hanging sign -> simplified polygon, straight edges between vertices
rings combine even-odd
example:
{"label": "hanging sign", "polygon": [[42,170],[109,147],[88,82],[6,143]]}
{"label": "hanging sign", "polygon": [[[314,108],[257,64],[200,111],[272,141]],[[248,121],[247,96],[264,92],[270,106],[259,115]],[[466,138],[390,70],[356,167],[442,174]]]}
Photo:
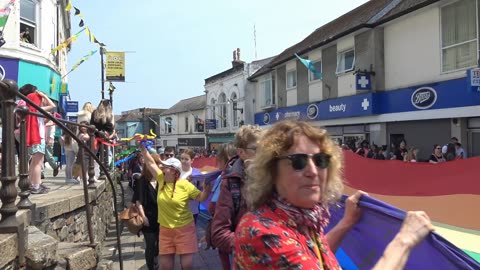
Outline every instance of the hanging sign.
{"label": "hanging sign", "polygon": [[107,52],[105,53],[106,57],[106,67],[105,65],[106,73],[106,80],[108,81],[112,81],[125,82],[125,53],[123,52]]}

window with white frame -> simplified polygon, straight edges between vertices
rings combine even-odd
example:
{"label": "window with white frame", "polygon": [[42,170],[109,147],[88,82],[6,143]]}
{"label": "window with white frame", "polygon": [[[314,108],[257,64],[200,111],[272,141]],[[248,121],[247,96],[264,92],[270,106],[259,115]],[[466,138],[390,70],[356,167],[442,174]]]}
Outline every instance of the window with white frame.
{"label": "window with white frame", "polygon": [[216,101],[213,97],[211,100],[211,105],[210,103],[211,108],[210,113],[210,119],[216,119],[216,111],[215,104],[216,106]]}
{"label": "window with white frame", "polygon": [[38,3],[37,0],[20,0],[20,40],[25,43],[33,44],[34,45],[38,45],[37,38],[37,7]]}
{"label": "window with white frame", "polygon": [[442,71],[445,72],[452,71],[475,66],[477,62],[477,17],[476,0],[461,0],[448,5],[441,8],[441,23],[442,45]]}
{"label": "window with white frame", "polygon": [[232,118],[233,126],[236,127],[238,126],[238,110],[236,110],[236,109],[238,105],[238,100],[236,92],[232,93],[232,94],[230,99],[232,103]]}
{"label": "window with white frame", "polygon": [[185,132],[188,132],[189,130],[189,117],[187,116],[185,116]]}
{"label": "window with white frame", "polygon": [[297,85],[297,75],[296,70],[290,70],[286,72],[286,88],[288,89],[295,88]]}
{"label": "window with white frame", "polygon": [[321,75],[322,69],[322,64],[321,60],[315,60],[317,61],[312,61],[313,65],[314,65],[315,69],[318,73],[316,74],[311,71],[309,71],[309,81],[317,81],[322,79]]}
{"label": "window with white frame", "polygon": [[259,86],[261,101],[261,107],[263,107],[270,106],[274,104],[273,98],[272,83],[272,79],[271,75],[266,75],[263,79],[259,81]]}
{"label": "window with white frame", "polygon": [[165,117],[165,133],[170,134],[172,133],[172,119],[171,117],[167,117],[166,119]]}
{"label": "window with white frame", "polygon": [[218,115],[220,119],[219,124],[220,122],[220,128],[226,128],[227,126],[227,101],[225,93],[221,93],[218,100],[219,105],[220,115]]}
{"label": "window with white frame", "polygon": [[337,56],[337,67],[336,72],[337,74],[346,72],[351,71],[354,69],[355,61],[355,54],[354,49],[350,49],[338,53]]}

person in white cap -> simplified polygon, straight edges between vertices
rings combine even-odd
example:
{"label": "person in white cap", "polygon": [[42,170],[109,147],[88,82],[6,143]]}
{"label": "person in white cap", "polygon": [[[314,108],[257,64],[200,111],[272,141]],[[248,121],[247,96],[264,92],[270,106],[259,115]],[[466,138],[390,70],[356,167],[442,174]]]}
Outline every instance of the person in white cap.
{"label": "person in white cap", "polygon": [[203,191],[201,191],[186,179],[180,179],[181,169],[181,162],[177,159],[173,157],[161,162],[163,167],[159,168],[146,148],[141,144],[141,152],[144,157],[146,168],[155,176],[158,183],[158,193],[157,197],[158,209],[158,223],[160,224],[159,251],[159,263],[162,270],[174,269],[175,254],[179,254],[182,269],[192,269],[193,265],[193,254],[197,252],[198,248],[196,232],[193,216],[188,206],[188,200],[192,199],[200,202],[206,200],[211,192],[212,185],[204,182]]}

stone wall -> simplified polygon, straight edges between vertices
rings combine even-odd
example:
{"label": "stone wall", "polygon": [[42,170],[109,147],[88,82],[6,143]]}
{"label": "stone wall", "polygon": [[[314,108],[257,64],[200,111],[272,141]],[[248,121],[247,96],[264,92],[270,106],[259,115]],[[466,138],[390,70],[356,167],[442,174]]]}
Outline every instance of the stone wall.
{"label": "stone wall", "polygon": [[[61,242],[68,242],[72,243],[89,241],[87,222],[87,217],[85,207],[85,205],[73,211],[61,214],[61,215],[47,219],[37,224],[32,224],[39,228],[39,230]],[[90,207],[92,215],[92,226],[94,237],[94,242],[97,243],[101,242],[105,239],[109,222],[113,216],[113,194],[109,185],[107,184],[105,189],[94,199],[90,202]]]}

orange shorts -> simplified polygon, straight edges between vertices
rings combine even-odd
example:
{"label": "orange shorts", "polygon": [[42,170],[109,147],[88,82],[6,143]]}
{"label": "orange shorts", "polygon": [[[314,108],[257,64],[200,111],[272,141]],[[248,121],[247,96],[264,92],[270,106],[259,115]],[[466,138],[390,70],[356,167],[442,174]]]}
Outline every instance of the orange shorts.
{"label": "orange shorts", "polygon": [[159,243],[159,255],[174,254],[186,254],[195,253],[198,251],[196,229],[194,222],[181,227],[175,228],[169,228],[160,226]]}

